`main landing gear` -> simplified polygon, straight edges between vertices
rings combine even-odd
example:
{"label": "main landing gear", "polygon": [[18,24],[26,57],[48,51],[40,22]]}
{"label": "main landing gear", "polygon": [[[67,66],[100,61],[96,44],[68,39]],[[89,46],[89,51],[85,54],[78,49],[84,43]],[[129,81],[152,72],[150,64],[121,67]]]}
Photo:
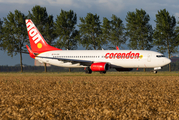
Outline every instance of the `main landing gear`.
{"label": "main landing gear", "polygon": [[[92,73],[92,69],[91,71],[90,67],[86,67],[85,69],[85,73],[90,74]],[[100,71],[100,74],[105,74],[107,72],[105,71]]]}
{"label": "main landing gear", "polygon": [[90,74],[92,73],[92,71],[88,66],[85,70],[85,73]]}
{"label": "main landing gear", "polygon": [[100,74],[106,74],[106,71],[100,71]]}

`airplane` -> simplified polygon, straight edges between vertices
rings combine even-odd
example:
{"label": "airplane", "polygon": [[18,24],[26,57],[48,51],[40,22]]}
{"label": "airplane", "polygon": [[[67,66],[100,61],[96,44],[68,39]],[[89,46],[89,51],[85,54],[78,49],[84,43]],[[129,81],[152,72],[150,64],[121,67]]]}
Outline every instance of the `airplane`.
{"label": "airplane", "polygon": [[134,68],[154,68],[154,74],[164,66],[170,63],[172,61],[171,60],[167,58],[162,54],[158,52],[146,50],[102,50],[65,50],[59,49],[49,45],[42,36],[30,18],[25,20],[31,48],[31,49],[26,45],[28,51],[31,58],[35,59],[42,63],[48,63],[55,66],[74,68],[85,68],[85,72],[89,74],[93,72],[99,72],[105,74],[107,70],[111,69],[115,69],[118,71],[130,71]]}

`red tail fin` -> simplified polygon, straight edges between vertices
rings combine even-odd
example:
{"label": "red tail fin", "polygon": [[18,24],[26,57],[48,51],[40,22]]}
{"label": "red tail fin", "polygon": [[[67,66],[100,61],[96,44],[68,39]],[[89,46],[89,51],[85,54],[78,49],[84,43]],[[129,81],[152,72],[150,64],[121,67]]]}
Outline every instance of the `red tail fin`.
{"label": "red tail fin", "polygon": [[48,51],[57,50],[62,50],[57,48],[56,48],[49,45],[47,43],[38,30],[35,26],[33,22],[29,19],[26,19],[26,25],[27,29],[30,42],[31,48],[34,53],[39,53]]}

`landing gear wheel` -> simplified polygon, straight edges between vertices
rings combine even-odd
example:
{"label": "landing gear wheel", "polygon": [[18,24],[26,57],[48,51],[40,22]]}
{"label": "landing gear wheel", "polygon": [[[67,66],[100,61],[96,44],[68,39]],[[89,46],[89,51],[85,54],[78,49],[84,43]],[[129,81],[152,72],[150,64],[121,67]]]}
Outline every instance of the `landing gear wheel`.
{"label": "landing gear wheel", "polygon": [[154,74],[156,74],[158,72],[154,70]]}
{"label": "landing gear wheel", "polygon": [[85,71],[85,73],[90,74],[92,73],[92,71],[88,66]]}
{"label": "landing gear wheel", "polygon": [[105,74],[107,72],[105,71],[100,71],[100,74]]}
{"label": "landing gear wheel", "polygon": [[90,70],[89,68],[89,74],[93,73],[92,72],[91,68]]}

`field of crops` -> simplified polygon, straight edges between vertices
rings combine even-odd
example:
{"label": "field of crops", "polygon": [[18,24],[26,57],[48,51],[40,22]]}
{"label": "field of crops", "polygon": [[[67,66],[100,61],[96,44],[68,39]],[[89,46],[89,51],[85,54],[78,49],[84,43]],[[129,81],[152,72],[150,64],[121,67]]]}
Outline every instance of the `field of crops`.
{"label": "field of crops", "polygon": [[149,73],[121,73],[115,72],[117,73],[108,73],[105,75],[101,75],[98,73],[94,73],[91,75],[87,75],[83,73],[22,73],[0,73],[0,119],[6,120],[7,119],[79,119],[81,120],[86,119],[102,119],[100,120],[109,119],[132,119],[136,120],[159,119],[166,119],[170,120],[179,118],[179,73],[173,72],[175,73],[161,73],[157,74]]}

